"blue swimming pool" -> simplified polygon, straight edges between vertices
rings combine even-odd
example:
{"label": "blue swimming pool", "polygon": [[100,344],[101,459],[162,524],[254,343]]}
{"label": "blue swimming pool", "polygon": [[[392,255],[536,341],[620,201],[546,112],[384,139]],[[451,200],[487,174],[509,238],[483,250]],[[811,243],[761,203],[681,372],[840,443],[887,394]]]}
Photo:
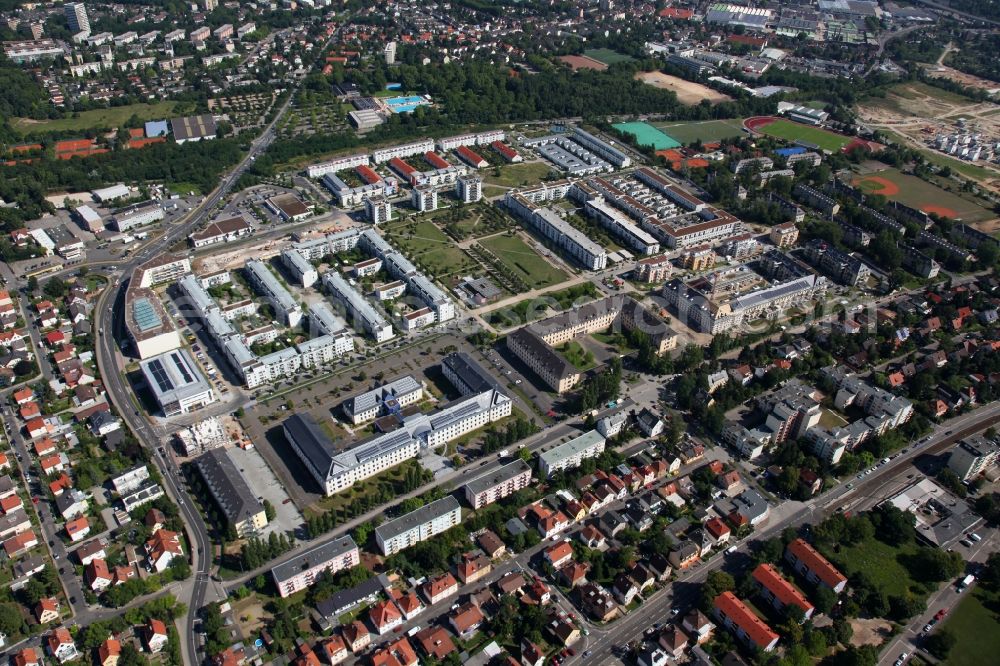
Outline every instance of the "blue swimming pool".
{"label": "blue swimming pool", "polygon": [[412,112],[417,106],[429,104],[423,97],[415,95],[410,96],[403,96],[386,98],[385,102],[392,111],[396,113],[407,113]]}

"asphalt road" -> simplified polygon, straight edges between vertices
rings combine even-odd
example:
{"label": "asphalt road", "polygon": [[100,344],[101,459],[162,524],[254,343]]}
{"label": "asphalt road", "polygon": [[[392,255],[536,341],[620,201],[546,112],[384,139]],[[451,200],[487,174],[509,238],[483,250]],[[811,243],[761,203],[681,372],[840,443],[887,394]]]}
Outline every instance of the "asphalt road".
{"label": "asphalt road", "polygon": [[211,543],[207,529],[200,515],[183,488],[178,469],[172,465],[169,457],[159,453],[161,442],[151,425],[132,401],[132,392],[118,364],[118,344],[127,339],[124,322],[124,300],[129,278],[136,268],[151,258],[167,252],[174,243],[183,239],[211,217],[217,204],[224,198],[255,158],[269,147],[275,136],[274,126],[287,110],[291,101],[291,95],[267,128],[253,143],[245,158],[225,176],[217,189],[192,211],[187,219],[146,244],[119,268],[122,279],[110,289],[103,293],[96,306],[95,317],[96,353],[99,367],[110,399],[141,443],[152,451],[154,461],[161,471],[167,495],[179,505],[192,546],[193,580],[182,587],[181,598],[188,606],[186,630],[182,648],[185,663],[198,663],[193,625],[197,610],[203,606],[210,582]]}

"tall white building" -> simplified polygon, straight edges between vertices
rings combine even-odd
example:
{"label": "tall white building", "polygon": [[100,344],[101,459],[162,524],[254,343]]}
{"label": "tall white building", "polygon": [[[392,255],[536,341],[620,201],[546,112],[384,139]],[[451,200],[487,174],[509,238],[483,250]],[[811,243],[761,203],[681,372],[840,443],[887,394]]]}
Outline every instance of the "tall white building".
{"label": "tall white building", "polygon": [[386,44],[384,51],[384,56],[386,64],[390,65],[394,64],[396,60],[396,56],[397,44],[395,41],[391,41]]}
{"label": "tall white building", "polygon": [[75,2],[64,5],[64,10],[68,23],[71,33],[90,32],[90,23],[86,8],[84,3]]}
{"label": "tall white building", "polygon": [[447,530],[461,522],[461,508],[454,496],[448,495],[401,517],[383,524],[375,529],[376,542],[384,555],[390,555],[430,538]]}

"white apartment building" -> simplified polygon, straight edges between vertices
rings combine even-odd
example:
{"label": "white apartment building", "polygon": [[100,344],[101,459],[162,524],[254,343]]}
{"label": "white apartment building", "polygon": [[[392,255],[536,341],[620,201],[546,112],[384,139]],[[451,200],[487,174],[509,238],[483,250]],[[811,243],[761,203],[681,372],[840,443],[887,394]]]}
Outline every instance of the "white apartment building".
{"label": "white apartment building", "polygon": [[111,482],[116,492],[120,495],[128,494],[143,486],[150,477],[149,471],[146,465],[139,465],[128,470],[112,478]]}
{"label": "white apartment building", "polygon": [[577,467],[586,459],[598,456],[605,450],[605,439],[597,430],[592,430],[540,454],[539,459],[539,470],[546,478],[558,471]]}
{"label": "white apartment building", "polygon": [[512,494],[528,486],[531,482],[532,475],[530,466],[522,460],[518,460],[503,466],[489,474],[469,482],[462,488],[466,499],[473,508],[477,510]]}
{"label": "white apartment building", "polygon": [[424,541],[461,523],[461,507],[456,499],[450,495],[424,506],[397,519],[384,523],[375,529],[376,542],[383,554],[387,556],[401,551],[417,543]]}
{"label": "white apartment building", "polygon": [[246,261],[245,268],[249,281],[256,291],[270,303],[274,309],[276,314],[284,324],[290,327],[295,327],[300,324],[303,314],[301,308],[292,296],[264,263],[258,260],[253,259]]}
{"label": "white apartment building", "polygon": [[340,538],[309,549],[289,560],[272,568],[271,573],[280,596],[284,598],[312,585],[323,572],[335,573],[357,566],[360,562],[360,553],[356,544],[348,534]]}
{"label": "white apartment building", "polygon": [[389,161],[394,158],[403,158],[428,152],[434,150],[434,142],[429,139],[419,141],[380,149],[373,151],[371,158],[375,164],[380,164]]}
{"label": "white apartment building", "polygon": [[284,266],[294,275],[296,279],[302,287],[306,288],[310,287],[318,281],[319,275],[316,269],[301,253],[294,249],[284,249],[281,254],[281,258]]}
{"label": "white apartment building", "polygon": [[407,375],[368,391],[347,399],[343,404],[343,411],[354,425],[360,425],[384,415],[397,412],[407,405],[414,404],[423,399],[424,391],[422,384],[411,375]]}
{"label": "white apartment building", "polygon": [[320,178],[324,175],[361,166],[369,166],[370,162],[368,154],[360,154],[340,158],[333,160],[309,166],[306,171],[308,177],[313,179]]}

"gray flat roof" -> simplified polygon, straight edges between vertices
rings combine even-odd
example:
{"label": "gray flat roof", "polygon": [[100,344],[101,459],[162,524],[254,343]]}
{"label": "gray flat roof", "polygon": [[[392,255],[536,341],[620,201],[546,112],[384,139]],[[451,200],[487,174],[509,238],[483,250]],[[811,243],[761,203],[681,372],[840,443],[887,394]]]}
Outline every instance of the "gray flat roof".
{"label": "gray flat roof", "polygon": [[474,494],[478,494],[505,482],[531,470],[530,466],[524,461],[519,459],[511,463],[502,466],[493,472],[475,479],[466,484],[466,488]]}
{"label": "gray flat roof", "polygon": [[292,438],[299,449],[316,471],[324,476],[328,474],[333,458],[337,453],[335,445],[308,414],[295,414],[284,421],[283,426],[288,436]]}
{"label": "gray flat roof", "polygon": [[327,563],[358,547],[350,535],[345,535],[314,547],[291,559],[272,568],[271,572],[276,582],[280,583],[294,577],[303,571]]}
{"label": "gray flat roof", "polygon": [[249,486],[243,474],[229,456],[225,449],[212,449],[193,461],[210,489],[214,498],[230,523],[235,524],[248,519],[260,512],[263,506]]}
{"label": "gray flat roof", "polygon": [[185,349],[176,349],[142,361],[140,367],[148,384],[161,405],[169,404],[190,396],[200,394],[211,389],[211,386],[198,369]]}
{"label": "gray flat roof", "polygon": [[454,496],[450,495],[419,508],[396,519],[387,522],[375,529],[376,535],[383,541],[387,541],[416,527],[455,510],[460,510],[459,502]]}
{"label": "gray flat roof", "polygon": [[551,466],[567,458],[572,457],[601,442],[606,440],[597,430],[591,430],[581,435],[558,446],[540,454],[540,458],[546,465]]}

